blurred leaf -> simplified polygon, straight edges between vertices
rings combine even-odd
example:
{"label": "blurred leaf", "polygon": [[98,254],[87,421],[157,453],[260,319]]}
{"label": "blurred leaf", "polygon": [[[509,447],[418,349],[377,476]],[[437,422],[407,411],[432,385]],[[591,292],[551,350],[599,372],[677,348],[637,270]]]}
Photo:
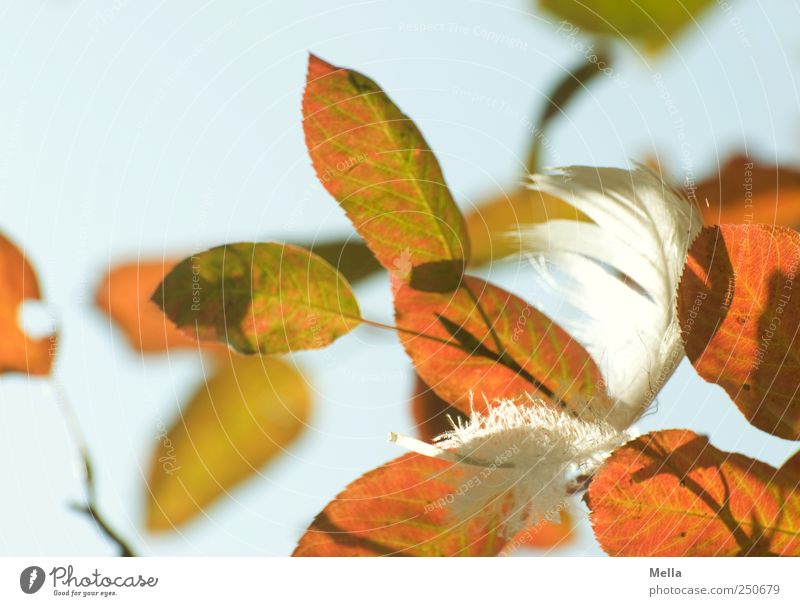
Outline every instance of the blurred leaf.
{"label": "blurred leaf", "polygon": [[9,240],[0,234],[0,335],[2,339],[0,346],[0,373],[18,372],[33,375],[49,375],[55,353],[56,335],[37,339],[29,337],[20,326],[18,316],[22,304],[27,301],[41,301],[41,295],[35,271],[22,252]]}
{"label": "blurred leaf", "polygon": [[692,245],[679,288],[678,311],[686,352],[698,372],[705,380],[721,385],[750,422],[760,429],[786,439],[800,440],[800,281],[797,276],[800,265],[800,235],[792,229],[765,225],[725,225],[704,229]]}
{"label": "blurred leaf", "polygon": [[200,338],[224,342],[240,353],[253,354],[285,353],[296,350],[322,348],[360,324],[360,314],[357,302],[349,284],[330,264],[308,251],[292,245],[272,243],[239,243],[217,247],[183,260],[167,275],[152,298],[178,327],[196,331]]}
{"label": "blurred leaf", "polygon": [[570,545],[575,539],[575,531],[573,517],[565,510],[561,510],[559,523],[543,520],[531,528],[521,531],[510,540],[502,551],[509,555],[519,548],[552,549]]}
{"label": "blurred leaf", "polygon": [[710,445],[707,439],[688,430],[670,430],[651,433],[640,437],[614,452],[591,483],[588,495],[592,523],[598,542],[608,554],[619,556],[675,556],[800,555],[800,459],[796,455],[778,471],[766,464],[739,454],[723,452]]}
{"label": "blurred leaf", "polygon": [[570,23],[562,23],[559,27],[559,33],[569,36],[577,35],[581,33],[610,35],[628,41],[640,43],[646,50],[655,51],[673,42],[679,33],[690,27],[703,12],[714,4],[714,0],[683,0],[679,2],[667,2],[663,0],[538,0],[540,6],[558,18]]}
{"label": "blurred leaf", "polygon": [[412,415],[421,439],[426,442],[432,443],[436,437],[452,429],[451,418],[454,423],[467,420],[468,416],[443,400],[415,374],[415,383],[414,392],[411,402]]}
{"label": "blurred leaf", "polygon": [[414,123],[398,109],[374,81],[355,71],[335,67],[311,54],[306,88],[303,100],[304,126],[307,146],[318,177],[325,187],[344,209],[358,232],[384,267],[393,272],[398,260],[407,257],[412,266],[441,261],[469,259],[469,246],[463,219],[446,184],[437,160]]}
{"label": "blurred leaf", "polygon": [[[95,294],[96,305],[117,324],[133,348],[144,353],[156,353],[170,349],[219,349],[224,352],[224,346],[216,343],[200,342],[175,326],[150,298],[168,272],[178,263],[180,259],[157,260],[141,260],[115,265],[103,278]],[[357,239],[351,238],[347,240],[316,242],[307,246],[301,245],[331,264],[350,282],[356,282],[369,276],[381,268],[365,244]]]}
{"label": "blurred leaf", "polygon": [[583,214],[578,212],[574,207],[555,197],[523,187],[519,187],[513,191],[501,193],[479,205],[466,216],[467,229],[472,246],[471,264],[476,266],[511,255],[520,253],[521,249],[515,235],[519,229],[531,224],[544,222],[554,219],[588,220]]}
{"label": "blurred leaf", "polygon": [[381,270],[380,264],[364,242],[354,237],[343,240],[335,240],[323,242],[303,243],[297,243],[297,245],[310,251],[325,260],[334,267],[352,284],[364,279]]}
{"label": "blurred leaf", "polygon": [[521,299],[495,286],[473,277],[465,277],[463,286],[454,293],[444,294],[419,292],[406,285],[395,294],[395,311],[399,337],[422,379],[443,399],[469,415],[473,391],[476,409],[484,406],[483,397],[527,401],[528,395],[542,398],[554,406],[565,408],[585,418],[605,417],[612,406],[605,395],[601,374],[585,350],[547,317]]}
{"label": "blurred leaf", "polygon": [[206,346],[177,328],[150,299],[152,295],[167,273],[177,264],[178,260],[161,260],[143,261],[139,260],[114,266],[103,278],[95,294],[95,304],[118,325],[132,347],[140,352],[151,353],[178,348],[195,349]]}
{"label": "blurred leaf", "polygon": [[791,167],[766,165],[744,155],[734,155],[724,164],[718,173],[699,183],[693,188],[687,188],[687,194],[696,198],[707,225],[754,223],[774,224],[795,227],[800,226],[800,170]]}
{"label": "blurred leaf", "polygon": [[192,397],[175,423],[160,435],[151,465],[147,509],[147,528],[153,531],[170,530],[185,523],[202,513],[211,504],[243,481],[259,473],[259,469],[272,459],[282,454],[306,426],[311,407],[309,390],[302,376],[292,366],[276,358],[245,357],[233,355],[220,363],[219,369]]}
{"label": "blurred leaf", "polygon": [[293,556],[495,556],[505,543],[498,535],[498,526],[502,518],[499,505],[491,504],[470,519],[462,521],[455,520],[444,503],[470,476],[469,466],[455,464],[415,454],[406,454],[366,474],[351,484],[319,514],[300,540]]}

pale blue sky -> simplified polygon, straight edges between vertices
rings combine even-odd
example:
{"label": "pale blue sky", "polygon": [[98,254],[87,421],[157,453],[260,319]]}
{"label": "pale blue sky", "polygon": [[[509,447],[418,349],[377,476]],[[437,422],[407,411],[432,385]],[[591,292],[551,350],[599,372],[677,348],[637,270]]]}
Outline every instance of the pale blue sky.
{"label": "pale blue sky", "polygon": [[[529,0],[481,1],[458,0],[391,2],[119,0],[0,0],[0,230],[22,244],[36,267],[62,334],[55,375],[75,406],[94,455],[103,511],[142,554],[288,555],[310,519],[349,481],[401,452],[385,442],[388,430],[412,431],[407,402],[411,387],[410,365],[393,336],[361,328],[328,350],[297,355],[317,395],[310,429],[286,456],[178,535],[155,539],[142,532],[143,474],[161,422],[171,421],[201,372],[192,353],[139,358],[89,305],[96,282],[109,263],[134,257],[158,257],[237,240],[349,234],[348,222],[314,177],[303,143],[300,100],[309,50],[338,65],[357,67],[374,78],[419,125],[437,154],[459,203],[466,208],[487,192],[516,183],[528,140],[524,124],[553,82],[581,55],[545,16],[531,14]],[[699,30],[680,40],[680,48],[646,65],[631,48],[619,47],[618,78],[602,78],[553,130],[547,164],[627,165],[629,159],[657,153],[674,173],[703,175],[734,150],[746,148],[768,160],[800,161],[798,1],[731,0],[704,19]],[[67,509],[68,501],[82,497],[75,453],[46,383],[7,375],[0,379],[0,554],[105,554],[111,547],[85,520]],[[750,428],[720,389],[706,384],[684,365],[662,393],[657,410],[641,422],[640,429],[688,427],[709,433],[714,444],[780,464],[794,446]],[[373,280],[358,291],[366,316],[390,319],[388,285]],[[493,279],[535,300],[535,286],[525,269],[508,264],[491,269]],[[584,523],[579,544],[557,554],[600,553]]]}

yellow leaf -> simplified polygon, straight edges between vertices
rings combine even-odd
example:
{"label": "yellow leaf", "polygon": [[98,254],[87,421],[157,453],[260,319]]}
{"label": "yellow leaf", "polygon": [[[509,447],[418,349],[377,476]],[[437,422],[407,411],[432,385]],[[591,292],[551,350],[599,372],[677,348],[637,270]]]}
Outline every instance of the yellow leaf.
{"label": "yellow leaf", "polygon": [[310,394],[304,379],[294,367],[277,358],[244,357],[234,355],[224,360],[215,375],[197,390],[172,428],[163,428],[151,465],[147,511],[147,528],[153,531],[169,530],[195,517],[208,506],[239,483],[256,474],[265,463],[282,453],[304,428],[310,411]]}
{"label": "yellow leaf", "polygon": [[586,219],[575,208],[559,199],[537,191],[521,187],[514,190],[499,193],[478,206],[465,217],[467,229],[472,246],[471,264],[477,266],[492,260],[497,260],[520,251],[519,245],[513,234],[520,226],[544,222],[554,219]]}
{"label": "yellow leaf", "polygon": [[658,50],[670,44],[675,36],[695,22],[701,13],[713,4],[713,0],[684,0],[680,2],[670,2],[663,0],[539,0],[540,6],[557,17],[564,20],[559,26],[559,32],[571,39],[582,33],[612,35],[628,41],[638,42],[645,50],[652,51]]}

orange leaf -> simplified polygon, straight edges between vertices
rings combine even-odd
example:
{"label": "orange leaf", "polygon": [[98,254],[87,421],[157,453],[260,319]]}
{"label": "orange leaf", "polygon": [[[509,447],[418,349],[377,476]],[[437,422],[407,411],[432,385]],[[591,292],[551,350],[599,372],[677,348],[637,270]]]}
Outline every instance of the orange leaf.
{"label": "orange leaf", "polygon": [[220,367],[212,377],[196,391],[172,427],[162,429],[152,460],[148,485],[147,528],[154,531],[170,530],[198,516],[210,505],[243,481],[257,474],[267,462],[282,454],[304,428],[310,412],[310,394],[304,379],[293,367],[276,358],[233,356],[219,361]]}
{"label": "orange leaf", "polygon": [[[476,409],[482,407],[484,395],[491,400],[498,398],[526,401],[528,393],[585,417],[605,417],[610,409],[599,370],[582,346],[540,312],[521,299],[478,278],[465,277],[463,284],[456,292],[447,294],[420,292],[406,284],[395,295],[396,321],[399,337],[422,379],[442,398],[466,414],[470,414],[470,392],[474,392]],[[491,331],[486,321],[491,318]]]}
{"label": "orange leaf", "polygon": [[710,445],[707,439],[688,430],[668,430],[645,435],[615,451],[594,479],[589,489],[588,500],[592,512],[590,517],[597,539],[608,554],[620,556],[722,556],[745,555],[800,555],[800,461],[797,457],[779,470],[739,454],[723,452]]}
{"label": "orange leaf", "polygon": [[465,421],[469,418],[463,412],[444,401],[420,379],[418,375],[415,375],[415,386],[411,404],[412,414],[422,441],[433,442],[434,438],[452,429],[451,419],[456,423],[460,420]]}
{"label": "orange leaf", "polygon": [[712,225],[729,223],[738,224],[762,223],[800,227],[800,171],[787,167],[765,165],[743,155],[732,156],[723,166],[718,174],[696,185],[693,192],[703,213],[705,224]]}
{"label": "orange leaf", "polygon": [[309,60],[307,84],[303,100],[304,127],[307,147],[318,177],[323,185],[341,205],[357,230],[383,266],[394,272],[398,261],[406,259],[414,267],[432,263],[452,262],[451,267],[462,267],[469,256],[469,247],[463,217],[454,202],[436,158],[416,126],[388,97],[375,82],[355,71],[335,67],[312,55]]}
{"label": "orange leaf", "polygon": [[[178,348],[196,349],[201,346],[198,341],[177,328],[150,299],[165,275],[177,264],[178,260],[140,260],[114,266],[104,277],[95,294],[95,304],[119,326],[133,348],[145,353],[158,352]],[[202,344],[206,347],[210,344]]]}
{"label": "orange leaf", "polygon": [[566,510],[562,510],[559,522],[543,520],[531,528],[520,531],[509,541],[502,552],[507,555],[519,548],[551,549],[566,546],[574,540],[574,523],[572,517]]}
{"label": "orange leaf", "polygon": [[800,439],[800,304],[800,281],[796,278],[800,265],[800,235],[792,229],[762,225],[724,225],[703,230],[691,248],[679,289],[678,312],[687,354],[700,375],[706,380],[721,385],[750,422],[760,429],[786,439]]}
{"label": "orange leaf", "polygon": [[489,506],[470,519],[463,521],[454,520],[445,503],[471,475],[467,467],[415,454],[406,454],[366,474],[351,484],[319,514],[300,541],[293,556],[377,556],[392,555],[415,556],[489,556],[498,554],[504,543],[497,531],[501,516],[498,507]]}
{"label": "orange leaf", "polygon": [[18,316],[20,306],[27,300],[42,300],[35,271],[20,250],[8,239],[0,235],[0,333],[2,340],[0,347],[0,373],[15,372],[26,373],[30,375],[49,375],[55,351],[56,341],[55,335],[38,339],[29,338],[19,325]]}

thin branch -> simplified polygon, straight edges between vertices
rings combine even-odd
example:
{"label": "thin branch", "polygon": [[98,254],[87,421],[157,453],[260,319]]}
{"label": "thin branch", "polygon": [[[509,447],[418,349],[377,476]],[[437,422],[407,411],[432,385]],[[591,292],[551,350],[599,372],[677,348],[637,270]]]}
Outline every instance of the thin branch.
{"label": "thin branch", "polygon": [[545,132],[553,119],[564,113],[564,109],[579,93],[588,89],[588,85],[598,75],[610,67],[611,61],[606,45],[601,42],[596,42],[598,50],[587,55],[583,61],[559,80],[555,88],[549,93],[546,104],[536,120],[531,144],[526,163],[526,176],[535,173],[539,168],[541,148]]}
{"label": "thin branch", "polygon": [[97,526],[105,536],[119,547],[121,557],[135,557],[135,554],[127,542],[115,531],[98,511],[94,505],[89,504],[85,505],[77,504],[72,504],[72,508],[76,511],[86,514],[94,521]]}
{"label": "thin branch", "polygon": [[135,554],[126,540],[122,538],[99,511],[94,469],[86,441],[81,430],[74,410],[59,383],[54,379],[51,383],[70,435],[80,455],[85,471],[84,481],[86,496],[86,504],[72,504],[73,509],[87,515],[92,519],[99,530],[111,541],[116,544],[120,551],[120,557],[133,557]]}

